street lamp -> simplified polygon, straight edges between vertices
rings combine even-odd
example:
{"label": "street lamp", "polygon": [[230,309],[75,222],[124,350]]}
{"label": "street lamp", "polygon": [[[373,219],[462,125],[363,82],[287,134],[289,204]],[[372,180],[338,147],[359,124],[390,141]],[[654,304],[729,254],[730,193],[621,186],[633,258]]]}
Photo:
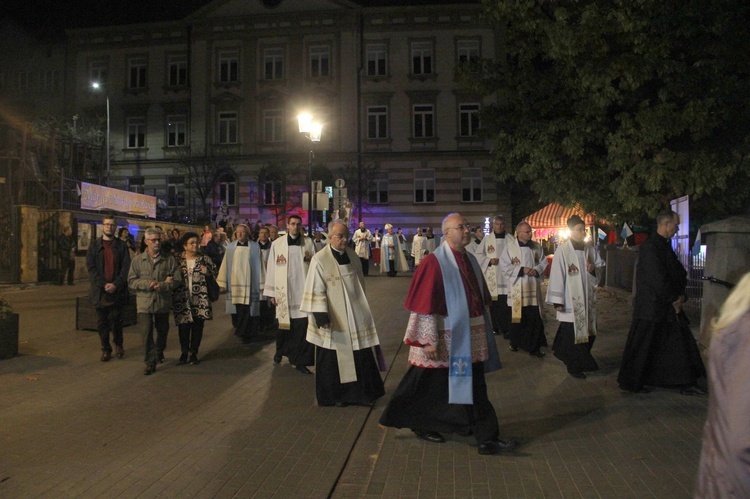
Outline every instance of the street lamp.
{"label": "street lamp", "polygon": [[313,195],[312,178],[312,162],[314,155],[312,148],[312,143],[320,142],[322,133],[322,124],[313,122],[313,117],[309,114],[303,113],[298,115],[299,132],[309,139],[311,143],[308,159],[308,236],[313,238],[312,227],[312,199]]}
{"label": "street lamp", "polygon": [[[106,167],[106,174],[107,184],[109,179],[110,173],[110,129],[110,102],[108,96],[105,91],[106,105],[106,125],[107,125],[105,141]],[[99,82],[92,82],[91,86],[93,90],[98,91],[103,90],[103,85]]]}

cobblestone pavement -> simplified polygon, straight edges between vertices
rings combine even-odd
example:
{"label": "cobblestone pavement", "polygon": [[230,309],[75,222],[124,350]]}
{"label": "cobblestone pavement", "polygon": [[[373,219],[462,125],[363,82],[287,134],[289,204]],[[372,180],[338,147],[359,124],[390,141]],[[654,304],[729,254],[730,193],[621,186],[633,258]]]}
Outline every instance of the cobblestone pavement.
{"label": "cobblestone pavement", "polygon": [[[409,431],[379,427],[379,415],[406,369],[406,348],[400,346],[407,314],[402,306],[410,276],[391,279],[377,275],[367,278],[368,293],[390,370],[386,374],[386,396],[372,407],[322,408],[315,406],[313,377],[299,374],[287,362],[273,366],[274,341],[270,335],[244,347],[232,335],[228,317],[221,313],[206,326],[200,366],[176,366],[179,349],[174,326],[170,332],[167,360],[153,376],[144,376],[138,325],[125,328],[125,359],[100,363],[96,332],[75,330],[75,297],[87,294],[87,284],[79,283],[72,287],[40,286],[3,291],[21,315],[21,356],[0,362],[0,497],[355,497],[690,497],[693,487],[707,400],[658,389],[648,394],[625,394],[616,387],[616,374],[630,319],[628,295],[599,291],[599,336],[593,350],[602,370],[583,381],[568,376],[562,363],[550,355],[541,359],[507,351],[507,341],[498,339],[504,369],[487,376],[489,393],[500,419],[502,437],[519,438],[523,445],[514,455],[478,456],[471,438],[447,435],[446,444],[430,444],[416,439]],[[557,325],[547,309],[546,333],[551,344]]]}

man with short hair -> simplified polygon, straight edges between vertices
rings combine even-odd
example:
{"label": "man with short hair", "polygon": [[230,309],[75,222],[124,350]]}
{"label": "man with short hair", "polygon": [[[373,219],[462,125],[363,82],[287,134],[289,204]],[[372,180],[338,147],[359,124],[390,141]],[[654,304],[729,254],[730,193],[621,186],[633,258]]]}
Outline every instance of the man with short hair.
{"label": "man with short hair", "polygon": [[400,238],[394,232],[393,225],[389,223],[385,225],[386,233],[382,236],[381,253],[381,273],[386,272],[388,277],[395,277],[399,271],[405,271],[409,269],[404,255],[403,248],[400,242]]}
{"label": "man with short hair", "polygon": [[410,367],[394,393],[380,420],[380,424],[390,427],[409,428],[421,439],[434,443],[445,442],[441,432],[475,436],[480,454],[490,455],[512,450],[518,443],[500,439],[496,413],[487,395],[485,373],[499,369],[500,363],[487,306],[490,296],[475,257],[465,251],[472,235],[466,219],[458,213],[451,213],[443,220],[442,229],[445,242],[421,262],[411,282],[405,305],[411,312],[404,341],[410,347],[409,358]]}
{"label": "man with short hair", "polygon": [[266,275],[266,280],[263,293],[270,298],[271,304],[276,307],[276,317],[279,323],[274,361],[277,364],[281,362],[282,356],[286,356],[299,372],[306,374],[313,374],[307,367],[314,364],[314,348],[306,339],[308,324],[308,314],[299,310],[303,296],[304,285],[310,262],[315,252],[312,240],[301,234],[301,217],[292,214],[287,221],[287,233],[272,243]]}
{"label": "man with short hair", "polygon": [[[161,241],[162,233],[160,229],[148,228],[145,232],[146,251],[138,255],[132,260],[128,277],[129,290],[135,291],[139,322],[142,326],[142,338],[144,346],[144,359],[146,366],[143,375],[152,375],[156,370],[156,364],[165,362],[164,352],[166,348],[169,328],[169,316],[172,309],[172,297],[174,289],[182,282],[181,272],[175,259],[171,254],[161,251]],[[154,327],[157,333],[156,341],[154,341]]]}
{"label": "man with short hair", "polygon": [[509,288],[507,280],[499,265],[499,256],[504,252],[506,245],[513,237],[505,232],[505,219],[503,215],[498,215],[494,217],[492,225],[493,229],[491,233],[487,234],[479,245],[475,254],[479,262],[492,297],[492,302],[490,306],[494,335],[502,335],[507,339],[509,334],[511,319],[511,311],[508,305],[508,292]]}
{"label": "man with short hair", "polygon": [[554,306],[559,324],[552,348],[554,355],[565,363],[568,373],[575,378],[586,379],[585,371],[597,371],[598,366],[591,353],[596,334],[596,288],[601,277],[601,269],[605,265],[592,245],[585,243],[586,232],[584,220],[579,215],[574,215],[566,221],[570,232],[570,239],[558,247],[553,258],[550,274],[546,302]]}
{"label": "man with short hair", "polygon": [[473,237],[471,242],[467,248],[467,252],[468,251],[475,255],[481,243],[484,238],[484,232],[482,226],[478,226],[473,229]]}
{"label": "man with short hair", "polygon": [[670,243],[671,238],[678,232],[680,220],[679,215],[671,210],[663,210],[657,217],[657,230],[639,247],[635,281],[633,307],[633,319],[623,353],[618,382],[621,389],[634,392],[647,391],[646,385],[679,387],[685,395],[705,394],[704,390],[697,387],[696,382],[705,375],[705,369],[682,307],[686,300],[687,272],[677,257]]}
{"label": "man with short hair", "polygon": [[349,236],[348,226],[338,219],[329,225],[329,244],[313,257],[305,283],[304,294],[300,310],[312,315],[307,331],[307,341],[316,346],[316,398],[320,406],[372,405],[375,400],[384,395],[384,387],[372,348],[379,348],[379,341],[373,317],[364,290],[365,280],[357,253],[346,246]]}
{"label": "man with short hair", "polygon": [[110,361],[112,354],[112,347],[110,341],[110,330],[115,348],[116,357],[120,358],[124,357],[122,311],[123,307],[128,304],[128,275],[131,263],[130,254],[126,242],[114,236],[117,226],[115,218],[111,216],[105,216],[102,222],[102,237],[95,240],[88,249],[86,262],[90,284],[89,301],[95,308],[97,315],[97,330],[100,338],[101,352],[100,361],[105,362]]}
{"label": "man with short hair", "polygon": [[500,255],[499,265],[508,281],[509,285],[508,303],[512,317],[509,334],[511,351],[524,350],[537,357],[542,357],[546,354],[540,349],[547,346],[543,322],[540,311],[541,299],[541,285],[547,261],[539,244],[531,240],[532,228],[527,222],[521,222],[516,227],[516,237],[508,240],[504,250]]}
{"label": "man with short hair", "polygon": [[261,292],[262,264],[261,251],[258,244],[250,239],[249,227],[241,223],[235,230],[236,239],[228,244],[225,255],[216,281],[222,291],[227,290],[226,305],[226,312],[237,315],[233,318],[234,334],[245,344],[250,343],[253,337],[257,336],[260,323],[260,306],[259,302]]}
{"label": "man with short hair", "polygon": [[262,264],[261,268],[260,291],[260,331],[264,332],[274,327],[275,320],[274,315],[274,308],[271,304],[269,298],[263,294],[265,284],[268,258],[270,254],[270,250],[272,242],[269,237],[269,231],[267,227],[261,226],[257,231],[258,238],[257,242],[261,253],[261,260]]}
{"label": "man with short hair", "polygon": [[369,275],[370,245],[373,239],[372,233],[366,228],[364,221],[360,221],[358,229],[353,234],[352,239],[355,245],[355,251],[360,261],[364,277]]}
{"label": "man with short hair", "polygon": [[412,250],[411,255],[413,259],[415,269],[417,267],[418,267],[422,260],[426,255],[430,253],[426,246],[426,239],[422,232],[422,228],[418,227],[415,235],[412,240]]}

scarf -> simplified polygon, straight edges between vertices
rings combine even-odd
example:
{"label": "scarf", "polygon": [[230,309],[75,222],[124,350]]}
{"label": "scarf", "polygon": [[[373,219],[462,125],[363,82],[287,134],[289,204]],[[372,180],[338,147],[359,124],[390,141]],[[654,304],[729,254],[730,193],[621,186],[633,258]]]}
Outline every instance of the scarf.
{"label": "scarf", "polygon": [[274,286],[275,290],[276,310],[276,315],[279,322],[279,329],[291,330],[288,294],[288,276],[289,244],[290,240],[294,245],[299,245],[301,249],[300,255],[302,266],[306,275],[309,265],[304,259],[306,251],[311,256],[315,254],[315,250],[311,239],[300,235],[295,241],[288,236],[278,239],[274,242],[274,246],[276,254],[275,269],[275,281]]}
{"label": "scarf", "polygon": [[[561,248],[562,250],[560,254],[563,258],[563,267],[567,273],[566,280],[566,291],[570,297],[573,308],[575,339],[575,344],[586,343],[589,341],[589,330],[590,322],[593,317],[589,317],[589,311],[593,309],[586,304],[585,282],[587,270],[577,268],[580,263],[575,251],[572,241],[568,240]],[[595,330],[591,332],[595,335]],[[591,291],[587,294],[591,295]]]}

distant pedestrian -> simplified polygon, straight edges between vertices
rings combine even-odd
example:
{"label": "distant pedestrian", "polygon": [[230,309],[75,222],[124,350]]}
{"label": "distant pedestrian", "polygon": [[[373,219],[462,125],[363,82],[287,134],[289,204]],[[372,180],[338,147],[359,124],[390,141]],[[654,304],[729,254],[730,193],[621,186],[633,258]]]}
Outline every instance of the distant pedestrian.
{"label": "distant pedestrian", "polygon": [[687,272],[672,249],[670,239],[678,232],[679,216],[671,210],[664,210],[657,217],[657,231],[639,246],[632,322],[623,353],[618,380],[621,389],[636,392],[646,390],[645,385],[678,387],[687,395],[706,393],[696,383],[706,375],[696,342],[688,325],[682,306],[686,300]]}
{"label": "distant pedestrian", "polygon": [[359,226],[352,236],[352,239],[355,245],[355,250],[361,264],[364,277],[369,274],[370,246],[373,239],[372,233],[367,229],[364,221],[360,221]]}
{"label": "distant pedestrian", "polygon": [[[145,230],[144,240],[147,246],[146,251],[138,255],[132,260],[128,278],[129,288],[135,293],[138,313],[138,322],[141,324],[145,366],[144,375],[152,375],[156,370],[156,364],[165,362],[164,350],[166,349],[169,326],[169,315],[172,310],[172,297],[174,288],[182,282],[181,274],[175,259],[171,254],[161,251],[161,229],[149,228]],[[154,341],[154,328],[158,334]]]}
{"label": "distant pedestrian", "polygon": [[67,281],[68,285],[74,285],[75,263],[75,254],[77,243],[70,226],[65,226],[62,233],[57,240],[57,250],[60,261],[59,285],[64,286],[67,274]]}
{"label": "distant pedestrian", "polygon": [[128,277],[131,261],[129,249],[123,240],[115,237],[116,224],[115,217],[105,216],[102,222],[102,236],[94,241],[88,249],[86,262],[89,279],[91,285],[89,295],[90,302],[95,308],[97,316],[97,330],[100,338],[101,350],[100,361],[105,362],[110,361],[112,354],[112,347],[110,341],[110,331],[115,348],[115,353],[118,358],[122,358],[124,354],[122,309],[128,302]]}
{"label": "distant pedestrian", "polygon": [[408,265],[405,257],[404,248],[399,237],[395,232],[392,224],[386,224],[385,227],[386,232],[383,236],[381,246],[381,261],[382,259],[381,273],[386,273],[388,277],[395,277],[398,272],[403,272],[408,270]]}
{"label": "distant pedestrian", "polygon": [[750,415],[750,391],[747,384],[750,379],[750,273],[746,273],[728,297],[712,325],[713,334],[709,351],[709,389],[708,414],[703,434],[703,444],[695,493],[697,498],[750,498]]}

